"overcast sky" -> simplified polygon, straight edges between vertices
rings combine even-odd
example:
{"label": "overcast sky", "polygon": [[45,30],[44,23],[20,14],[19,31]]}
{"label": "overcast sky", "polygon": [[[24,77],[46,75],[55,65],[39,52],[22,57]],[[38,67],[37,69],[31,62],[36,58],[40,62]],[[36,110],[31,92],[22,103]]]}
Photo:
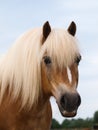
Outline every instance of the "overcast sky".
{"label": "overcast sky", "polygon": [[[44,22],[48,20],[53,28],[67,28],[72,20],[73,21],[77,24],[77,33],[76,35],[79,41],[80,51],[81,49],[82,60],[79,67],[80,75],[80,79],[79,83],[78,90],[82,98],[82,103],[79,109],[78,114],[75,118],[82,118],[93,117],[94,112],[98,109],[98,0],[39,0],[0,0],[0,54],[4,54],[8,49],[18,37],[20,35],[26,31],[30,29],[36,27],[41,26],[45,23]],[[51,99],[53,111],[53,117],[57,119],[60,122],[62,122],[64,118],[61,115],[56,104],[54,99],[53,98]]]}

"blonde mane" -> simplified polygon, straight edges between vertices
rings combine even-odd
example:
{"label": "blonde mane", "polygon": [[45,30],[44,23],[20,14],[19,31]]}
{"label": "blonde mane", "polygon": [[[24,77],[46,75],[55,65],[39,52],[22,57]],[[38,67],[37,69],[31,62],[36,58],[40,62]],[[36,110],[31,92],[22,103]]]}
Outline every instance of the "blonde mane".
{"label": "blonde mane", "polygon": [[60,29],[53,29],[51,32],[43,45],[42,44],[42,39],[43,37],[42,32],[42,28],[38,28],[38,29],[31,30],[21,36],[15,43],[5,56],[1,59],[0,64],[0,103],[2,100],[6,89],[8,89],[10,95],[11,92],[13,99],[17,99],[21,93],[22,101],[22,106],[26,105],[27,103],[30,107],[36,102],[37,102],[39,96],[41,92],[41,61],[43,56],[45,52],[53,59],[55,63],[59,65],[59,67],[65,66],[69,66],[74,60],[75,56],[79,54],[79,50],[77,45],[77,41],[75,37],[71,36],[67,31]]}
{"label": "blonde mane", "polygon": [[53,62],[61,68],[65,66],[66,68],[66,66],[70,66],[74,61],[76,57],[80,54],[79,49],[77,43],[78,42],[76,38],[69,34],[68,31],[67,31],[63,29],[53,29],[50,34],[46,40],[44,44],[44,46],[42,46],[41,55],[42,55],[46,52],[48,55],[49,56],[51,57]]}

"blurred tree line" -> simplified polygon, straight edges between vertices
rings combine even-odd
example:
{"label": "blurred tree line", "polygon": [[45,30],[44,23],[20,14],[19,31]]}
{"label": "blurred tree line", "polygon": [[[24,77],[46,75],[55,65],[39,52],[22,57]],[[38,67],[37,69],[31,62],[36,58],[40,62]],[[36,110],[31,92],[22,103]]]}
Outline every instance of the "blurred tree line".
{"label": "blurred tree line", "polygon": [[52,126],[51,127],[52,129],[59,128],[57,129],[61,128],[59,129],[63,128],[61,129],[66,128],[89,128],[93,127],[94,124],[98,124],[98,111],[97,111],[93,114],[95,115],[91,118],[81,119],[83,118],[75,119],[70,119],[72,120],[65,119],[62,123],[61,125],[57,120],[53,119],[52,120]]}

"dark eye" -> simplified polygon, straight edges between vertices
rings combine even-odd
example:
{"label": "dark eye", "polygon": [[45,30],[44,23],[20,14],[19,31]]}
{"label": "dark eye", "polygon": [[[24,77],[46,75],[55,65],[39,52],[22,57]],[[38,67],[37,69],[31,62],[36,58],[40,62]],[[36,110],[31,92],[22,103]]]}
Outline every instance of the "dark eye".
{"label": "dark eye", "polygon": [[46,65],[51,64],[51,58],[49,56],[45,56],[44,59],[44,61]]}
{"label": "dark eye", "polygon": [[79,57],[76,57],[75,62],[78,66],[81,59],[81,56],[77,56]]}

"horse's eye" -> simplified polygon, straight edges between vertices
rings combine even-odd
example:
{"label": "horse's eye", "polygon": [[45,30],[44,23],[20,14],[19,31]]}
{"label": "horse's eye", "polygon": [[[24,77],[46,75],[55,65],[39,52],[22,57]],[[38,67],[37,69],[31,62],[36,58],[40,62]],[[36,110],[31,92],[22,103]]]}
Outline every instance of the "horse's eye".
{"label": "horse's eye", "polygon": [[78,66],[81,59],[81,56],[79,56],[75,59],[75,62]]}
{"label": "horse's eye", "polygon": [[45,56],[44,59],[44,61],[46,65],[51,64],[51,58],[49,56]]}

